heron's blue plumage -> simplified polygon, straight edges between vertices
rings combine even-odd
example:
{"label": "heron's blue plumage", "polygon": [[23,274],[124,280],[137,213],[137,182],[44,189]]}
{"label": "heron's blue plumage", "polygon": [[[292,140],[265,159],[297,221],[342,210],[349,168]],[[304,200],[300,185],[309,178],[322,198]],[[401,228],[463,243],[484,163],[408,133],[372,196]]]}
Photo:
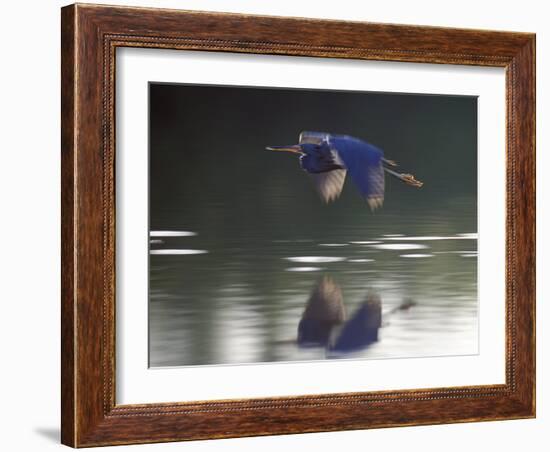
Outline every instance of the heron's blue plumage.
{"label": "heron's blue plumage", "polygon": [[[318,142],[308,142],[300,144],[303,154],[300,159],[301,166],[306,171],[313,174],[322,173],[339,169],[346,169],[364,197],[383,197],[384,189],[384,177],[382,164],[383,152],[373,145],[364,141],[351,136],[314,133]],[[310,137],[311,132],[303,132],[303,136]]]}
{"label": "heron's blue plumage", "polygon": [[327,146],[322,146],[314,145],[308,146],[304,145],[303,148],[305,153],[300,158],[301,167],[306,171],[313,174],[322,173],[338,169],[342,169],[343,165],[338,165],[331,149]]}
{"label": "heron's blue plumage", "polygon": [[383,152],[372,144],[366,142],[350,136],[331,136],[329,143],[336,149],[339,156],[354,182],[363,196],[367,197],[378,196],[382,197],[384,193],[384,177],[382,164]]}

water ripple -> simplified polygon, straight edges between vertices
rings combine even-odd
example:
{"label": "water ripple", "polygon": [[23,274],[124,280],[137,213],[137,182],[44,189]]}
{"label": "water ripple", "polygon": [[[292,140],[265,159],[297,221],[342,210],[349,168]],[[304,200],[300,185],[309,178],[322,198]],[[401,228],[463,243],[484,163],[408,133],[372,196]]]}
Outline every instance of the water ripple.
{"label": "water ripple", "polygon": [[399,243],[395,244],[385,244],[373,245],[371,246],[378,249],[391,250],[404,250],[423,249],[428,248],[428,246],[421,244],[408,244]]}
{"label": "water ripple", "polygon": [[179,237],[192,236],[196,236],[197,234],[196,232],[188,231],[169,231],[165,230],[163,231],[150,231],[150,236],[153,237]]}
{"label": "water ripple", "polygon": [[434,257],[434,255],[432,254],[402,254],[404,255],[400,255],[400,257],[409,258],[423,258]]}
{"label": "water ripple", "polygon": [[453,236],[406,236],[396,237],[384,236],[384,240],[412,241],[424,241],[447,240],[477,240],[477,234],[467,234],[469,235],[463,234],[465,235]]}
{"label": "water ripple", "polygon": [[286,271],[293,272],[310,272],[321,271],[325,269],[321,267],[289,267],[291,268],[287,268]]}
{"label": "water ripple", "polygon": [[155,250],[150,250],[150,254],[155,255],[192,255],[205,254],[209,252],[207,250],[193,249],[157,249]]}
{"label": "water ripple", "polygon": [[328,263],[345,261],[347,259],[344,257],[339,257],[317,256],[300,256],[296,257],[289,257],[283,258],[291,262],[304,263]]}

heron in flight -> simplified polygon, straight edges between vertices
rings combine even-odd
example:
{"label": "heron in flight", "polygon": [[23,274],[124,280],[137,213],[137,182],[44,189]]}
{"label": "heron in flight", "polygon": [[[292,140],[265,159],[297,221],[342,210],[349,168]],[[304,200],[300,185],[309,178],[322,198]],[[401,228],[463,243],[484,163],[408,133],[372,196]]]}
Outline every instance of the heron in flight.
{"label": "heron in flight", "polygon": [[299,144],[287,146],[270,146],[265,149],[272,151],[284,151],[299,154],[301,167],[313,176],[316,188],[323,202],[329,202],[338,198],[342,190],[347,172],[361,193],[365,197],[370,208],[374,210],[382,205],[384,199],[385,179],[385,172],[414,187],[421,187],[423,183],[415,179],[414,175],[396,172],[393,168],[398,165],[393,161],[384,158],[383,151],[371,144],[357,138],[346,135],[337,135],[320,132],[303,131],[299,137]]}

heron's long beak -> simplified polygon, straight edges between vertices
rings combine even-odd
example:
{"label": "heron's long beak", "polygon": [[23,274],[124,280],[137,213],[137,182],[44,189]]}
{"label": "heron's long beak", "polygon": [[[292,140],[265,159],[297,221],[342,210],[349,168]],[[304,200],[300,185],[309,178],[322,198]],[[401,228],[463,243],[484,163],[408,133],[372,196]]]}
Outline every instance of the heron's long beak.
{"label": "heron's long beak", "polygon": [[302,154],[304,153],[300,145],[290,145],[286,146],[272,146],[266,147],[266,150],[273,151],[291,152],[292,153]]}

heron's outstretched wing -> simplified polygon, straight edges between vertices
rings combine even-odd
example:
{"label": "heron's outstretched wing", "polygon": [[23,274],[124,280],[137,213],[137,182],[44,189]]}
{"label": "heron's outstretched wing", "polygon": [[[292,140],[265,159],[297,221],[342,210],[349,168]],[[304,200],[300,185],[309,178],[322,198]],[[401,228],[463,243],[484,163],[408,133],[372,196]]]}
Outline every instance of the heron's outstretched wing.
{"label": "heron's outstretched wing", "polygon": [[379,163],[368,167],[367,172],[367,193],[363,193],[366,197],[367,202],[372,211],[382,206],[384,200],[385,178],[382,162],[380,161]]}
{"label": "heron's outstretched wing", "polygon": [[[327,203],[337,199],[341,194],[345,180],[347,171],[344,168],[321,173],[312,173],[311,175],[316,189],[323,201]],[[311,143],[312,144],[319,144],[329,139],[329,134],[322,132],[302,131],[299,137],[299,144]]]}
{"label": "heron's outstretched wing", "polygon": [[349,172],[352,179],[363,196],[365,197],[370,208],[374,210],[382,205],[384,198],[385,183],[384,178],[384,170],[382,161],[383,153],[377,148],[369,144],[364,142],[344,140],[335,140],[334,144],[331,140],[340,159]]}
{"label": "heron's outstretched wing", "polygon": [[347,171],[344,169],[338,169],[322,173],[311,174],[315,186],[322,200],[327,203],[332,201],[338,198],[342,191],[346,176]]}

